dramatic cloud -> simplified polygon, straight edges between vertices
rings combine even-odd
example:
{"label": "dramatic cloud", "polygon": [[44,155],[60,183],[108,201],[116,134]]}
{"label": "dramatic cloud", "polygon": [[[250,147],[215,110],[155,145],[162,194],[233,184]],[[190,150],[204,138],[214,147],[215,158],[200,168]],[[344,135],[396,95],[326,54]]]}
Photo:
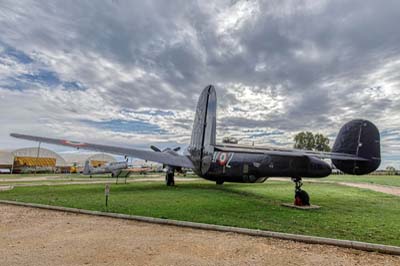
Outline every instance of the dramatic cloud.
{"label": "dramatic cloud", "polygon": [[400,35],[397,28],[400,23],[400,1],[394,1],[246,1],[216,1],[209,3],[198,1],[132,1],[118,0],[98,2],[90,1],[4,1],[0,2],[0,129],[0,148],[9,148],[28,144],[8,137],[11,131],[88,141],[144,147],[161,142],[167,145],[188,143],[197,98],[202,88],[211,83],[216,86],[218,97],[218,136],[232,135],[242,139],[242,143],[270,144],[291,147],[294,134],[304,129],[327,134],[333,141],[341,125],[354,118],[368,118],[381,129],[384,162],[381,166],[392,165],[400,169]]}

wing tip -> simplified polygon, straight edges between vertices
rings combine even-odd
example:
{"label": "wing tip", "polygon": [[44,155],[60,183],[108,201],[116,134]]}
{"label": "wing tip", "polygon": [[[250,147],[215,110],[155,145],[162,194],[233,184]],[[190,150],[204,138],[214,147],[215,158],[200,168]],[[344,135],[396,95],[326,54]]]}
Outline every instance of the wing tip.
{"label": "wing tip", "polygon": [[32,137],[36,137],[34,136],[27,135],[23,134],[15,133],[10,133],[10,136],[16,138],[23,138],[21,139]]}
{"label": "wing tip", "polygon": [[10,133],[10,136],[15,138],[19,138],[17,137],[21,135],[22,134],[14,133]]}

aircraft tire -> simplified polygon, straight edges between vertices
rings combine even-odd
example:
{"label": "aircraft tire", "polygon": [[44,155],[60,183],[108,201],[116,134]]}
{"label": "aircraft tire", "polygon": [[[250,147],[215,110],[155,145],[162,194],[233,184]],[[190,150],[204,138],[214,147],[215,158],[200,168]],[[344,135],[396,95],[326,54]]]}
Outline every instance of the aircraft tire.
{"label": "aircraft tire", "polygon": [[298,206],[310,206],[310,198],[307,192],[303,190],[298,190],[300,191],[296,191],[295,198],[295,205]]}
{"label": "aircraft tire", "polygon": [[223,185],[224,181],[225,180],[217,179],[216,182],[217,185]]}
{"label": "aircraft tire", "polygon": [[169,186],[174,186],[174,174],[172,173],[167,173],[166,176],[166,180],[165,178],[166,182],[166,185]]}

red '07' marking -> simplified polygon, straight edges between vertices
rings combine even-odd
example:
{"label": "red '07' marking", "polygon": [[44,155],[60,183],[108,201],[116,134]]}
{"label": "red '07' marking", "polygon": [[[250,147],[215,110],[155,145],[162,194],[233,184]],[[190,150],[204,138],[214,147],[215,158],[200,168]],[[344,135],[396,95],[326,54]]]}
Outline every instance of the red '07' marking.
{"label": "red '07' marking", "polygon": [[228,158],[228,154],[223,152],[219,154],[218,157],[217,162],[218,160],[219,165],[224,166],[227,162]]}

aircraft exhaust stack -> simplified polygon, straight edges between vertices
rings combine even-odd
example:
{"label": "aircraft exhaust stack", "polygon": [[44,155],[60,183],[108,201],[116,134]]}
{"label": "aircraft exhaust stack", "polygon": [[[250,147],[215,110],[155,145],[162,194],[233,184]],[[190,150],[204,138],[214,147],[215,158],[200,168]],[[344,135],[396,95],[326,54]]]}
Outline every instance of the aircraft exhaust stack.
{"label": "aircraft exhaust stack", "polygon": [[358,119],[359,120],[353,120],[347,123],[341,128],[333,146],[332,152],[351,154],[366,159],[365,161],[343,160],[333,159],[332,162],[337,168],[347,174],[364,175],[376,170],[379,166],[381,161],[380,148],[380,135],[376,126],[371,121]]}

